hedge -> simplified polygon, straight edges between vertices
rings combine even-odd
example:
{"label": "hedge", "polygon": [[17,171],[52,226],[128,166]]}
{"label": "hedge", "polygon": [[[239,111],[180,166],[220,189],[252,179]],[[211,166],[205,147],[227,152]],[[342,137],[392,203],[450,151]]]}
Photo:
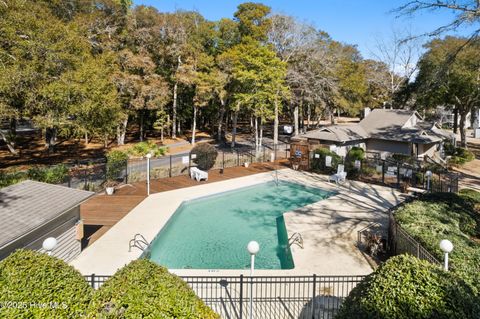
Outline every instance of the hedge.
{"label": "hedge", "polygon": [[220,318],[200,300],[185,282],[165,269],[146,259],[140,259],[132,262],[118,271],[115,275],[105,282],[95,294],[88,312],[88,318],[182,318],[201,319]]}
{"label": "hedge", "polygon": [[38,252],[27,250],[18,250],[0,262],[0,309],[0,317],[5,318],[75,318],[83,315],[88,306],[93,290],[88,284],[80,273],[63,261]]}
{"label": "hedge", "polygon": [[60,184],[65,182],[68,176],[69,172],[68,167],[62,164],[57,165],[49,167],[32,167],[27,171],[27,175],[29,179],[42,182],[53,184]]}
{"label": "hedge", "polygon": [[191,150],[192,158],[195,153],[195,158],[193,158],[193,162],[197,165],[199,169],[206,171],[210,170],[215,164],[218,154],[218,152],[215,147],[207,143],[199,143]]}
{"label": "hedge", "polygon": [[391,258],[373,273],[369,275],[353,289],[342,305],[335,319],[348,319],[352,318],[365,319],[409,319],[413,318],[422,319],[433,318],[444,319],[462,319],[479,318],[480,308],[480,300],[474,293],[471,287],[453,273],[444,271],[439,267],[428,262],[420,260],[410,255],[401,255]]}
{"label": "hedge", "polygon": [[450,263],[453,271],[467,282],[471,284],[475,290],[480,291],[480,193],[472,190],[462,190],[459,194],[447,193],[435,193],[423,196],[422,198],[409,203],[398,209],[395,213],[396,220],[406,231],[418,241],[438,259],[442,261],[444,257],[438,243],[443,239],[449,239],[455,247],[450,255]]}

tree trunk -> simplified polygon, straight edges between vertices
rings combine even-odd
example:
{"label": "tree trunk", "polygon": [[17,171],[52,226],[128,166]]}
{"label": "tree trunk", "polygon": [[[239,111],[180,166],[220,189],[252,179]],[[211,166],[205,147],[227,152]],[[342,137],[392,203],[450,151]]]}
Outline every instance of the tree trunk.
{"label": "tree trunk", "polygon": [[220,101],[221,103],[221,107],[219,111],[218,120],[217,137],[217,141],[222,141],[223,139],[223,124],[226,106],[225,107],[225,102],[222,98]]}
{"label": "tree trunk", "polygon": [[0,137],[5,143],[10,153],[14,155],[18,155],[18,151],[15,148],[15,144],[10,141],[2,130],[0,130]]}
{"label": "tree trunk", "polygon": [[307,129],[310,129],[311,123],[311,107],[310,102],[307,106]]}
{"label": "tree trunk", "polygon": [[299,109],[298,105],[295,104],[294,109],[294,126],[295,130],[294,135],[296,136],[300,134],[299,129]]}
{"label": "tree trunk", "polygon": [[140,131],[139,138],[140,142],[142,142],[144,137],[144,110],[141,110],[140,113],[140,122],[139,126]]}
{"label": "tree trunk", "polygon": [[161,136],[161,142],[165,141],[164,140],[164,127],[162,126],[160,130]]}
{"label": "tree trunk", "polygon": [[255,116],[254,124],[255,132],[255,148],[256,156],[258,156],[259,146],[259,142],[258,125],[258,117]]}
{"label": "tree trunk", "polygon": [[84,135],[85,141],[85,145],[88,145],[89,143],[88,131],[87,133],[86,131]]}
{"label": "tree trunk", "polygon": [[196,126],[197,111],[197,107],[195,106],[193,107],[194,111],[193,116],[192,135],[191,144],[194,145],[195,145]]}
{"label": "tree trunk", "polygon": [[14,147],[16,146],[17,130],[17,120],[14,118],[10,120],[9,141],[10,140],[11,145]]}
{"label": "tree trunk", "polygon": [[259,141],[259,149],[261,149],[263,141],[263,122],[261,117],[260,119],[260,124]]}
{"label": "tree trunk", "polygon": [[299,106],[299,126],[301,131],[303,132],[304,126],[304,112],[303,103],[303,99],[302,99]]}
{"label": "tree trunk", "polygon": [[50,128],[46,128],[45,136],[46,148],[49,152],[54,151],[54,146],[55,146],[57,130],[53,127],[48,127]]}
{"label": "tree trunk", "polygon": [[[171,129],[170,125],[167,125],[166,130],[167,128],[167,135],[170,136],[171,136]],[[171,115],[167,114],[167,123],[170,123],[170,116]]]}
{"label": "tree trunk", "polygon": [[125,140],[126,132],[128,121],[128,116],[126,116],[126,117],[117,127],[117,143],[119,146],[125,144]]}
{"label": "tree trunk", "polygon": [[274,147],[278,144],[278,140],[279,122],[279,107],[277,98],[275,98],[274,104],[275,102],[274,117],[273,138]]}
{"label": "tree trunk", "polygon": [[107,134],[105,134],[104,137],[104,148],[108,148],[108,145],[109,139]]}
{"label": "tree trunk", "polygon": [[465,111],[460,112],[460,128],[459,126],[461,141],[461,147],[466,148],[467,148],[466,133],[465,125],[466,123],[466,117],[468,113],[468,109]]}
{"label": "tree trunk", "polygon": [[236,109],[233,114],[232,125],[232,136],[231,147],[234,148],[235,146],[236,138],[237,128],[237,124],[238,112]]}
{"label": "tree trunk", "polygon": [[458,110],[455,106],[455,109],[453,111],[454,115],[453,132],[455,134],[457,134],[458,130]]}
{"label": "tree trunk", "polygon": [[173,92],[173,96],[172,115],[172,138],[174,139],[176,138],[177,126],[177,100],[178,82],[175,82]]}

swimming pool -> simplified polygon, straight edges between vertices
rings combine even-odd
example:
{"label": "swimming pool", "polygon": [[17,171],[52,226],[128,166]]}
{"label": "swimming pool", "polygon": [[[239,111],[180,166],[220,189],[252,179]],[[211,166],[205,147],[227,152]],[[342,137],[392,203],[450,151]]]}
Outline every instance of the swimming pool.
{"label": "swimming pool", "polygon": [[317,188],[307,187],[299,184],[283,181],[277,183],[270,182],[218,194],[185,202],[181,205],[145,251],[144,256],[157,263],[171,269],[244,269],[249,268],[250,260],[246,247],[249,241],[256,240],[260,245],[260,250],[256,258],[256,269],[290,269],[295,268],[288,243],[288,237],[283,217],[283,213],[330,197],[333,193]]}

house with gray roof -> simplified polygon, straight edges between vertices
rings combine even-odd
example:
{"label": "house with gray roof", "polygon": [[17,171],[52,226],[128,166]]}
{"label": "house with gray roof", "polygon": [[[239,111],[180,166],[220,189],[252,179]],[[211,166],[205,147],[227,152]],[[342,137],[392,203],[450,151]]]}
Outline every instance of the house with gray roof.
{"label": "house with gray roof", "polygon": [[341,156],[345,156],[351,147],[360,147],[368,152],[377,153],[383,158],[391,154],[399,154],[413,156],[420,158],[427,156],[433,157],[440,152],[444,141],[454,139],[454,135],[442,129],[435,123],[425,121],[416,111],[392,109],[374,109],[364,119],[357,124],[333,125],[320,128],[298,136],[294,139],[307,141],[311,145],[315,147],[315,145],[328,147]]}
{"label": "house with gray roof", "polygon": [[83,236],[83,226],[80,220],[80,204],[91,197],[95,193],[49,184],[29,180],[0,189],[0,261],[17,249],[22,248],[42,251],[42,243],[46,238],[53,237],[57,239],[57,244],[51,254],[68,262],[81,252],[81,240]]}

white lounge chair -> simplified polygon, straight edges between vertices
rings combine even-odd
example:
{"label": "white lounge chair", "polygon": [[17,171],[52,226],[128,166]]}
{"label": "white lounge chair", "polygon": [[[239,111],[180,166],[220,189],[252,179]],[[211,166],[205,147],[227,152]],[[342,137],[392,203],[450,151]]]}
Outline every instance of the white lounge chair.
{"label": "white lounge chair", "polygon": [[197,168],[198,167],[194,167],[190,169],[190,175],[192,179],[196,179],[199,183],[202,180],[208,180],[208,172],[203,171]]}
{"label": "white lounge chair", "polygon": [[344,170],[344,166],[343,164],[339,164],[337,168],[337,173],[330,176],[329,177],[329,181],[333,181],[338,184],[338,183],[345,182],[346,180],[347,173]]}

